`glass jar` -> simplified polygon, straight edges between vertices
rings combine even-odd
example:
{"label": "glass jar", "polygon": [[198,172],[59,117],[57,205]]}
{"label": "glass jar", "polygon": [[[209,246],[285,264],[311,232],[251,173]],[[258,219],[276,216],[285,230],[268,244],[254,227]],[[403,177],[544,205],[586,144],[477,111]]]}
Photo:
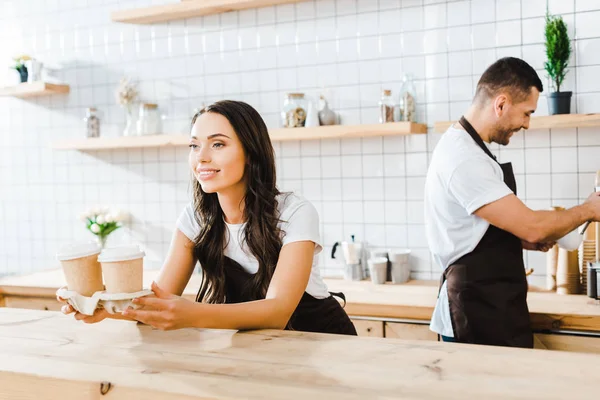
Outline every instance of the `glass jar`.
{"label": "glass jar", "polygon": [[161,122],[159,112],[156,104],[146,103],[141,103],[139,111],[139,117],[137,123],[137,135],[155,135],[160,133],[161,127]]}
{"label": "glass jar", "polygon": [[86,137],[91,138],[95,138],[99,137],[100,133],[100,121],[96,114],[98,109],[91,107],[86,109],[86,117],[83,119],[86,124]]}
{"label": "glass jar", "polygon": [[286,128],[304,127],[306,122],[307,110],[307,102],[304,96],[304,93],[288,93],[284,101],[281,114],[282,126]]}
{"label": "glass jar", "polygon": [[416,90],[413,79],[412,75],[408,74],[409,75],[404,75],[403,80],[399,102],[400,106],[400,113],[403,121],[416,122]]}
{"label": "glass jar", "polygon": [[379,102],[379,122],[381,123],[394,122],[394,102],[392,98],[392,94],[391,90],[383,90],[381,98]]}

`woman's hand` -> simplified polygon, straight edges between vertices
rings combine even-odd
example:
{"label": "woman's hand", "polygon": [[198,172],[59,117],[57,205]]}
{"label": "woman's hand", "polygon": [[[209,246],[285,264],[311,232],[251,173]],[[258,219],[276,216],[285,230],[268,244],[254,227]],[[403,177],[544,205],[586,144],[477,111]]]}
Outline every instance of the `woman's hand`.
{"label": "woman's hand", "polygon": [[123,315],[129,318],[133,319],[161,330],[171,330],[189,327],[193,325],[190,321],[196,307],[196,303],[175,295],[169,293],[163,290],[153,281],[151,288],[155,296],[147,296],[134,299],[133,303],[143,307],[135,310],[130,308],[123,311]]}
{"label": "woman's hand", "polygon": [[110,314],[104,309],[96,309],[92,316],[86,315],[76,311],[71,305],[66,302],[66,300],[61,298],[57,296],[58,301],[65,304],[61,308],[61,312],[66,315],[74,313],[74,318],[88,324],[92,323],[96,323],[101,321],[110,316]]}

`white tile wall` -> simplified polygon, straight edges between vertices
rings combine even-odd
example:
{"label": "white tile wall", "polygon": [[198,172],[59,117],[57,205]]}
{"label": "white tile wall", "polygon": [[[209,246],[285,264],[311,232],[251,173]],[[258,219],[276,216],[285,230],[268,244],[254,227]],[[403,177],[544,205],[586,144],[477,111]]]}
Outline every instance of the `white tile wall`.
{"label": "white tile wall", "polygon": [[[133,222],[110,238],[112,242],[139,241],[148,247],[148,267],[161,266],[177,216],[190,199],[186,149],[138,149],[80,153],[51,151],[52,140],[82,137],[85,108],[94,105],[101,110],[102,136],[118,136],[124,125],[124,113],[114,102],[113,91],[123,75],[138,80],[142,100],[158,102],[165,116],[164,127],[168,133],[186,132],[193,110],[221,98],[241,99],[257,107],[270,127],[278,126],[278,109],[286,91],[303,91],[313,98],[324,92],[345,124],[376,122],[379,93],[385,87],[400,92],[402,73],[411,73],[416,77],[418,118],[432,126],[436,120],[457,118],[468,105],[481,72],[497,58],[510,55],[526,58],[545,78],[543,36],[546,0],[317,0],[195,18],[156,25],[129,25],[108,22],[110,11],[156,3],[150,0],[26,1],[9,0],[0,4],[0,65],[7,65],[14,54],[25,52],[42,59],[56,77],[71,84],[71,94],[26,100],[0,97],[0,274],[54,267],[53,255],[60,243],[90,237],[75,216],[91,204],[117,205],[131,212]],[[410,247],[413,251],[413,273],[417,278],[436,278],[440,275],[428,252],[423,223],[423,188],[429,157],[440,135],[431,133],[426,136],[367,138],[275,143],[280,188],[300,191],[314,203],[321,215],[323,241],[322,270],[329,275],[340,274],[337,261],[328,259],[332,243],[353,234],[377,247]],[[520,197],[530,206],[573,205],[588,196],[596,169],[600,169],[600,133],[596,128],[537,130],[516,135],[507,148],[493,147],[503,161],[511,161],[516,171]],[[549,0],[550,12],[563,14],[572,36],[574,53],[565,87],[574,91],[573,112],[600,112],[600,25],[600,2],[593,0]],[[541,256],[529,254],[527,258],[537,275],[545,274]],[[542,96],[537,114],[547,114],[546,98]],[[0,84],[9,78],[5,68],[0,74]]]}

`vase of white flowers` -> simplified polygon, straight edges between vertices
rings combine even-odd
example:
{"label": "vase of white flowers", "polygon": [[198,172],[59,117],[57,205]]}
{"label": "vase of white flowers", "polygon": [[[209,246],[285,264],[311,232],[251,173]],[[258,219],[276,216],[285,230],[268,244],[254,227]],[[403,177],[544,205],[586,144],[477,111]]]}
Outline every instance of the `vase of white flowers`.
{"label": "vase of white flowers", "polygon": [[136,134],[135,125],[133,122],[133,107],[138,95],[138,92],[134,84],[128,78],[122,78],[116,93],[116,99],[118,104],[123,107],[126,113],[126,125],[122,136],[132,136]]}
{"label": "vase of white flowers", "polygon": [[81,220],[86,223],[86,228],[95,235],[98,243],[103,249],[110,234],[121,227],[123,223],[127,218],[127,214],[121,210],[111,210],[107,207],[95,207],[86,211],[79,216]]}

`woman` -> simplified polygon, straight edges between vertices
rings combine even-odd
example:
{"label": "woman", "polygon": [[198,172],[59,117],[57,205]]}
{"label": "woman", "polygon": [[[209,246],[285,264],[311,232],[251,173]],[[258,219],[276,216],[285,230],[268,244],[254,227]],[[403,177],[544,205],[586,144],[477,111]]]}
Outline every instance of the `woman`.
{"label": "woman", "polygon": [[[92,317],[76,313],[75,318],[90,323],[109,317],[133,319],[164,330],[189,327],[231,329],[291,329],[305,331],[356,335],[356,330],[337,300],[330,295],[317,270],[316,256],[322,249],[320,244],[318,215],[314,206],[301,197],[291,193],[282,194],[277,190],[274,153],[266,125],[256,110],[246,103],[234,101],[220,101],[200,111],[193,117],[190,144],[189,163],[193,176],[194,201],[185,208],[178,221],[166,261],[152,289],[155,295],[134,300],[141,308],[137,310],[129,309],[116,317],[100,309]],[[195,303],[180,297],[190,278],[197,260],[203,269],[201,285]],[[62,312],[73,312],[72,307],[65,305]]]}

